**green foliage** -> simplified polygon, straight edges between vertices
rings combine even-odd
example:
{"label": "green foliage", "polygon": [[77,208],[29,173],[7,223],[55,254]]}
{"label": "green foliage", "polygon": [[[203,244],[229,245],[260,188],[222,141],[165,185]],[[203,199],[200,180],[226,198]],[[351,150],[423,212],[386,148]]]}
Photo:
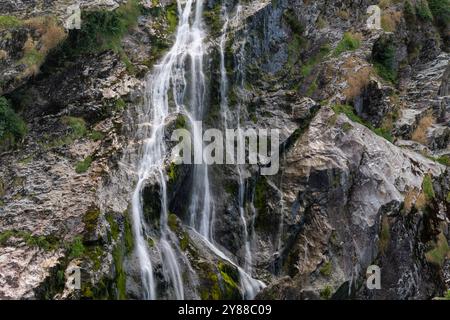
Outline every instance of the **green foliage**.
{"label": "green foliage", "polygon": [[22,21],[14,16],[0,15],[0,29],[4,29],[18,27],[22,25]]}
{"label": "green foliage", "polygon": [[343,38],[338,44],[334,52],[334,56],[338,56],[342,53],[348,51],[353,51],[359,48],[360,46],[360,40],[351,33],[347,32],[348,33],[345,33]]}
{"label": "green foliage", "polygon": [[82,137],[87,133],[86,124],[84,120],[85,119],[74,117],[64,117],[62,120],[65,124],[69,126],[71,130],[71,134],[70,135],[73,140],[78,139]]}
{"label": "green foliage", "polygon": [[176,168],[177,165],[173,162],[169,166],[167,174],[169,178],[169,182],[171,182],[171,183],[175,181],[177,177],[177,173]]}
{"label": "green foliage", "polygon": [[427,261],[431,263],[442,267],[446,259],[450,252],[450,250],[446,236],[441,233],[439,235],[436,243],[434,243],[434,248],[426,252],[425,256]]}
{"label": "green foliage", "polygon": [[103,139],[104,138],[104,134],[101,132],[97,131],[93,131],[89,133],[89,138],[95,141],[99,141]]}
{"label": "green foliage", "polygon": [[319,293],[321,298],[325,300],[329,300],[332,296],[333,292],[333,290],[331,286],[325,286]]}
{"label": "green foliage", "polygon": [[176,4],[172,4],[172,5],[166,7],[166,17],[169,27],[168,32],[171,33],[175,32],[176,28],[177,28],[178,22],[177,8]]}
{"label": "green foliage", "polygon": [[110,227],[111,235],[115,241],[116,240],[117,240],[119,236],[119,226],[116,221],[114,216],[111,214],[106,214],[106,219]]}
{"label": "green foliage", "polygon": [[28,66],[37,66],[42,64],[45,59],[45,54],[41,52],[40,53],[37,49],[33,48],[25,53],[23,57],[20,61],[20,63],[26,64]]}
{"label": "green foliage", "polygon": [[178,219],[176,215],[172,213],[171,212],[168,216],[168,225],[171,230],[175,232],[178,230]]}
{"label": "green foliage", "polygon": [[395,58],[396,50],[392,39],[388,38],[380,38],[374,45],[372,53],[372,57],[374,64],[375,69],[380,77],[390,82],[395,83],[397,79],[397,71],[395,67]]}
{"label": "green foliage", "polygon": [[74,259],[82,257],[85,251],[85,248],[83,244],[82,239],[81,237],[75,237],[71,244],[69,245],[68,249],[69,255],[69,259]]}
{"label": "green foliage", "polygon": [[416,5],[416,14],[420,20],[421,19],[423,21],[431,21],[433,20],[433,16],[428,5],[428,4],[427,0],[419,0]]}
{"label": "green foliage", "polygon": [[46,251],[54,250],[57,249],[59,244],[58,239],[52,236],[34,236],[30,233],[25,231],[8,230],[0,233],[0,246],[5,245],[11,237],[19,238],[25,241],[28,246],[41,248]]}
{"label": "green foliage", "polygon": [[376,134],[382,137],[391,142],[393,141],[393,138],[391,133],[388,129],[384,128],[375,128],[369,123],[362,119],[357,115],[355,114],[352,106],[348,105],[342,105],[338,104],[332,106],[333,111],[337,114],[344,114],[352,121],[360,124],[365,126],[371,130]]}
{"label": "green foliage", "polygon": [[[221,6],[220,2],[218,2],[210,9],[206,8],[203,14],[204,16],[204,20],[206,24],[210,29],[212,34],[217,34],[221,32],[223,21],[222,23],[221,16]],[[169,16],[166,17],[169,18]]]}
{"label": "green foliage", "polygon": [[437,25],[444,28],[448,26],[450,22],[450,0],[428,0],[428,5],[431,12],[435,20]]}
{"label": "green foliage", "polygon": [[119,301],[120,300],[125,300],[127,299],[126,290],[126,277],[125,273],[123,269],[123,252],[119,245],[118,244],[113,251],[113,258],[115,267],[115,271],[116,275],[115,280],[117,288],[117,293]]}
{"label": "green foliage", "polygon": [[87,156],[83,161],[79,161],[76,165],[75,169],[76,173],[81,174],[87,172],[90,167],[92,163],[92,158],[91,156]]}
{"label": "green foliage", "polygon": [[322,275],[327,277],[331,276],[332,272],[332,265],[331,261],[327,261],[319,270]]}
{"label": "green foliage", "polygon": [[431,200],[435,198],[435,193],[433,187],[432,180],[430,176],[431,175],[426,175],[424,178],[422,185],[422,188],[425,195],[428,200]]}
{"label": "green foliage", "polygon": [[9,102],[4,97],[0,97],[0,145],[12,146],[23,139],[27,131],[26,125],[22,119],[17,115],[11,107]]}
{"label": "green foliage", "polygon": [[180,247],[182,251],[186,251],[189,245],[190,239],[190,238],[187,232],[184,232],[183,236],[180,240]]}
{"label": "green foliage", "polygon": [[134,247],[134,239],[132,231],[132,227],[128,216],[128,212],[125,212],[124,227],[124,238],[125,246],[127,253],[131,253],[133,251]]}

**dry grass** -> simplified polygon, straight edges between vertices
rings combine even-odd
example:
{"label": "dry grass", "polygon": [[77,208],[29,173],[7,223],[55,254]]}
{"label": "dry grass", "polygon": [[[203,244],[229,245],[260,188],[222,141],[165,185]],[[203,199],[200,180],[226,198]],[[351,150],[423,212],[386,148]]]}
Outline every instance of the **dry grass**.
{"label": "dry grass", "polygon": [[397,25],[401,22],[402,14],[400,11],[387,10],[389,11],[383,11],[381,18],[381,25],[384,31],[390,32],[394,32],[397,28]]}
{"label": "dry grass", "polygon": [[0,60],[4,60],[7,59],[8,55],[8,53],[6,51],[2,50],[0,50]]}
{"label": "dry grass", "polygon": [[350,100],[357,96],[361,94],[362,90],[368,85],[372,72],[372,68],[369,66],[358,67],[361,65],[361,61],[355,59],[351,57],[344,62],[342,66],[342,70],[344,73],[347,86],[344,90],[344,94],[347,100]]}
{"label": "dry grass", "polygon": [[343,20],[348,20],[350,17],[350,13],[346,10],[340,9],[342,10],[339,10],[337,14],[339,18],[340,17]]}
{"label": "dry grass", "polygon": [[427,130],[433,125],[435,121],[434,117],[430,114],[429,113],[423,117],[419,122],[417,127],[412,134],[412,135],[411,139],[424,145],[426,145],[428,141],[427,140]]}

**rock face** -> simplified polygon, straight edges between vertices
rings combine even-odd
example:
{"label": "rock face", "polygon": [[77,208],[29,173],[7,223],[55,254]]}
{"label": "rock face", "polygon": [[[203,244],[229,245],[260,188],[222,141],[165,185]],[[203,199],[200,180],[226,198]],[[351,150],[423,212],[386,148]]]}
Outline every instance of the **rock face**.
{"label": "rock face", "polygon": [[[366,9],[376,1],[227,1],[228,28],[223,30],[221,2],[213,0],[204,3],[206,100],[204,127],[221,127],[221,81],[219,44],[225,30],[225,63],[233,125],[248,128],[280,129],[280,170],[275,176],[261,176],[257,166],[211,165],[209,172],[214,205],[213,246],[189,226],[187,211],[193,188],[193,166],[173,166],[166,160],[170,237],[183,278],[185,299],[238,299],[243,297],[242,267],[249,261],[246,252],[248,244],[252,253],[251,276],[266,283],[256,299],[427,299],[445,295],[450,283],[449,217],[450,213],[449,89],[450,57],[438,12],[430,10],[431,18],[422,15],[421,1],[397,1],[382,8],[382,29],[372,30],[366,27]],[[135,186],[142,145],[142,119],[147,77],[172,43],[177,21],[175,2],[121,1],[82,1],[82,29],[67,31],[63,27],[70,1],[0,1],[0,93],[27,124],[26,137],[0,154],[0,299],[143,299],[143,290],[130,213],[131,196]],[[155,246],[160,240],[161,186],[149,178],[142,193],[148,245],[160,300],[173,298],[173,288],[163,272],[164,262]],[[371,264],[381,267],[381,290],[369,290],[365,285],[367,269]],[[184,115],[176,113],[166,120],[166,140],[174,129],[185,126]],[[64,280],[73,268],[81,268],[81,289],[68,287]],[[0,136],[5,127],[0,118]]]}

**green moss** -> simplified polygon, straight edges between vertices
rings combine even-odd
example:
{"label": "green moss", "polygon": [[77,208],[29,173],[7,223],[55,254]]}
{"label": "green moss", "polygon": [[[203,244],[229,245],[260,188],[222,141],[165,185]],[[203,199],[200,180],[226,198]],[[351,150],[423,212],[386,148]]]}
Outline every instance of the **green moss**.
{"label": "green moss", "polygon": [[177,232],[179,227],[178,226],[178,218],[175,214],[171,213],[168,216],[168,225],[171,230],[175,232]]}
{"label": "green moss", "polygon": [[239,299],[240,296],[238,283],[239,281],[239,277],[236,268],[222,262],[218,262],[218,267],[220,274],[224,284],[224,291],[223,289],[222,299]]}
{"label": "green moss", "polygon": [[90,235],[94,234],[96,230],[100,213],[101,212],[97,209],[99,208],[95,208],[87,211],[83,218],[83,222],[85,225],[85,231]]}
{"label": "green moss", "polygon": [[446,166],[450,166],[450,157],[446,155],[442,156],[441,156],[437,158],[436,157],[436,161],[441,164]]}
{"label": "green moss", "polygon": [[126,277],[125,273],[123,269],[123,252],[120,247],[121,246],[116,246],[114,250],[113,251],[113,257],[115,269],[116,276],[115,277],[115,282],[117,289],[117,298],[120,300],[125,300],[127,299],[126,288]]}
{"label": "green moss", "polygon": [[19,142],[22,141],[25,136],[27,131],[27,127],[25,123],[14,111],[11,107],[10,102],[3,97],[0,97],[0,148],[2,145],[6,147],[15,145]]}
{"label": "green moss", "polygon": [[95,245],[97,246],[90,246],[86,247],[85,254],[85,255],[88,259],[92,261],[94,271],[98,271],[100,269],[101,265],[102,258],[104,254],[104,252],[101,246]]}
{"label": "green moss", "polygon": [[428,0],[428,5],[434,19],[437,25],[442,28],[447,28],[450,22],[450,0]]}
{"label": "green moss", "polygon": [[111,236],[112,236],[114,240],[116,240],[118,239],[120,230],[119,231],[119,226],[116,221],[114,216],[111,214],[106,214],[106,216],[105,217],[110,227]]}
{"label": "green moss", "polygon": [[134,247],[134,239],[133,235],[132,228],[128,215],[128,213],[125,214],[124,225],[124,238],[126,251],[127,253],[131,253],[133,251]]}
{"label": "green moss", "polygon": [[74,259],[82,257],[85,252],[85,248],[81,237],[75,237],[73,241],[68,245],[67,250],[68,248],[68,253],[69,259]]}
{"label": "green moss", "polygon": [[342,53],[348,51],[353,51],[359,48],[360,46],[360,40],[355,37],[352,33],[346,32],[348,33],[345,33],[343,38],[338,44],[334,52],[334,56],[338,56]]}
{"label": "green moss", "polygon": [[365,126],[371,130],[376,134],[382,137],[391,142],[393,141],[393,138],[390,131],[388,129],[384,128],[375,128],[369,123],[362,119],[357,115],[355,114],[352,106],[348,105],[344,105],[336,104],[338,105],[333,105],[332,108],[337,115],[340,114],[344,114],[352,121],[360,124]]}
{"label": "green moss", "polygon": [[430,175],[426,175],[424,178],[422,185],[422,188],[427,200],[431,200],[435,198],[435,193],[433,187],[432,180]]}
{"label": "green moss", "polygon": [[177,27],[178,23],[177,7],[176,4],[172,4],[172,5],[166,7],[166,17],[169,27],[168,32],[170,33],[174,33]]}
{"label": "green moss", "polygon": [[4,246],[11,237],[18,238],[24,240],[27,245],[31,247],[37,247],[42,249],[46,251],[50,251],[55,250],[59,247],[59,241],[56,237],[52,236],[34,236],[30,233],[26,231],[8,230],[0,233],[0,246]]}
{"label": "green moss", "polygon": [[332,265],[331,261],[327,261],[320,269],[319,271],[323,276],[330,277],[332,273]]}
{"label": "green moss", "polygon": [[416,5],[416,14],[420,20],[421,19],[423,21],[431,21],[433,20],[433,16],[428,5],[428,4],[427,0],[419,0]]}
{"label": "green moss", "polygon": [[331,286],[325,286],[319,293],[321,298],[325,300],[329,300],[332,296],[333,292],[333,290]]}
{"label": "green moss", "polygon": [[441,233],[438,237],[438,239],[436,243],[434,243],[434,248],[428,251],[425,255],[427,261],[431,263],[442,267],[444,263],[450,252],[450,248],[449,247],[448,242],[444,234]]}
{"label": "green moss", "polygon": [[18,27],[22,25],[23,23],[21,20],[16,17],[12,16],[2,15],[0,15],[0,29],[5,29]]}
{"label": "green moss", "polygon": [[169,183],[173,183],[177,179],[177,175],[176,164],[172,162],[169,167],[168,170],[167,174],[169,178]]}
{"label": "green moss", "polygon": [[62,117],[62,122],[68,126],[71,130],[71,132],[70,136],[73,140],[81,138],[85,136],[87,132],[86,125],[84,119],[76,117]]}
{"label": "green moss", "polygon": [[190,238],[187,232],[185,232],[184,231],[183,236],[180,241],[180,247],[182,251],[186,251],[188,247],[190,242]]}
{"label": "green moss", "polygon": [[222,24],[221,13],[221,4],[222,3],[218,2],[210,9],[206,8],[203,14],[206,25],[210,28],[211,34],[219,34],[221,31],[223,23]]}
{"label": "green moss", "polygon": [[187,128],[187,124],[186,117],[184,115],[180,114],[177,116],[176,123],[176,129],[185,129]]}
{"label": "green moss", "polygon": [[95,141],[99,141],[103,139],[105,135],[102,132],[98,131],[93,131],[89,133],[89,138]]}
{"label": "green moss", "polygon": [[84,159],[84,160],[77,163],[75,169],[76,173],[81,174],[87,172],[90,167],[92,163],[92,158],[93,157],[89,156]]}
{"label": "green moss", "polygon": [[115,102],[115,108],[120,111],[125,109],[126,107],[126,103],[122,98],[118,98]]}

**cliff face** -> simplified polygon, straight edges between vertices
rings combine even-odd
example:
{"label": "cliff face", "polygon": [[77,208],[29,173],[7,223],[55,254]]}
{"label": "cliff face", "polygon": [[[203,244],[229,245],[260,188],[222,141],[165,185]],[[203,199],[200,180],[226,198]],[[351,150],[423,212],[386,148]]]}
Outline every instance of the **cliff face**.
{"label": "cliff face", "polygon": [[[211,244],[190,224],[189,205],[196,188],[194,166],[172,166],[167,158],[162,171],[166,172],[169,239],[183,283],[184,299],[243,298],[248,275],[266,284],[253,293],[260,299],[428,299],[446,294],[450,281],[449,219],[450,215],[449,82],[448,21],[450,7],[448,1],[382,1],[381,29],[368,30],[366,9],[376,1],[224,1],[209,0],[203,4],[205,98],[204,127],[222,127],[224,81],[221,60],[223,54],[231,127],[281,129],[280,171],[275,176],[261,176],[257,166],[211,165],[208,174],[214,212]],[[158,64],[174,43],[178,20],[175,1],[82,1],[82,30],[64,30],[68,1],[0,1],[0,111],[4,119],[0,119],[0,299],[144,298],[131,202],[143,149],[148,88]],[[142,189],[142,209],[146,227],[146,245],[151,261],[158,299],[174,298],[176,291],[161,247],[166,240],[161,227],[161,181],[148,178]],[[382,290],[368,290],[365,285],[366,270],[371,264],[381,267]],[[82,269],[82,290],[74,290],[65,285],[65,277],[76,265]],[[165,121],[167,134],[184,124],[183,114],[173,113]],[[185,75],[193,69],[184,67]]]}

